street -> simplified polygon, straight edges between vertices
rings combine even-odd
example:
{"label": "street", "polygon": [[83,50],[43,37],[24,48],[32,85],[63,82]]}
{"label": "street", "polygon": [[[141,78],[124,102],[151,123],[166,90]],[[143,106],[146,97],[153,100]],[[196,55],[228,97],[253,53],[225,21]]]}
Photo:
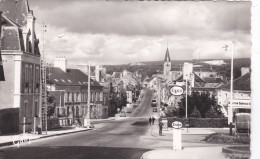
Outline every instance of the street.
{"label": "street", "polygon": [[[69,159],[73,158],[78,159],[84,158],[91,159],[138,159],[145,152],[154,149],[170,149],[172,146],[172,138],[170,132],[161,136],[158,135],[158,120],[156,120],[154,126],[149,126],[148,119],[152,112],[151,106],[151,102],[153,94],[152,90],[147,90],[140,105],[139,109],[133,117],[124,117],[114,120],[94,121],[95,129],[90,131],[54,137],[33,141],[29,144],[25,143],[18,148],[14,146],[2,150],[4,153],[7,159],[44,159],[48,158],[63,159]],[[205,136],[201,135],[185,135],[183,138],[184,146],[197,146],[199,145],[210,146],[200,141]]]}

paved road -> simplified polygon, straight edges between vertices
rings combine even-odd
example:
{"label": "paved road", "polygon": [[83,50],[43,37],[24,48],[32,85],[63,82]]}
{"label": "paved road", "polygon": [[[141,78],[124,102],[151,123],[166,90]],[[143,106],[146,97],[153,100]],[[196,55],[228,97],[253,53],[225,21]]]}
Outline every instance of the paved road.
{"label": "paved road", "polygon": [[154,92],[152,90],[148,89],[146,89],[145,92],[144,97],[143,97],[141,102],[138,107],[131,115],[131,117],[144,117],[148,119],[151,115],[157,116],[158,113],[156,113],[152,111],[151,102],[154,97]]}
{"label": "paved road", "polygon": [[[149,126],[147,117],[150,115],[151,111],[150,103],[152,98],[153,91],[147,90],[142,103],[140,109],[136,114],[137,117],[131,118],[122,118],[115,120],[108,121],[108,120],[96,123],[94,123],[96,129],[90,131],[43,139],[34,141],[30,144],[24,144],[19,148],[13,147],[2,150],[7,159],[78,159],[139,159],[143,153],[152,149],[165,148],[169,149],[172,145],[171,135],[158,136],[157,119],[154,126]],[[184,140],[189,140],[185,143],[195,147],[197,143],[203,144],[200,140],[204,136],[198,136],[194,137],[184,138]]]}

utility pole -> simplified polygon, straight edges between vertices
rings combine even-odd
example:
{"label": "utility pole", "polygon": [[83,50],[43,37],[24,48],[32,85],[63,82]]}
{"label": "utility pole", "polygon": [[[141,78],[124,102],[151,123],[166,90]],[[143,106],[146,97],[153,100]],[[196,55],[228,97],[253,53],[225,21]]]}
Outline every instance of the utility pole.
{"label": "utility pole", "polygon": [[4,73],[2,60],[1,51],[1,34],[2,26],[1,17],[2,11],[0,11],[0,81],[5,81],[5,78]]}
{"label": "utility pole", "polygon": [[90,117],[90,97],[91,99],[90,92],[91,94],[90,89],[91,82],[90,79],[90,69],[91,71],[90,66],[90,62],[89,60],[88,75],[88,94],[87,109],[87,113],[84,119],[84,126],[88,128],[91,128]]}
{"label": "utility pole", "polygon": [[159,83],[158,88],[158,105],[160,109],[161,107],[161,98],[160,100],[161,94],[161,79],[162,78],[158,77],[158,85]]}
{"label": "utility pole", "polygon": [[45,134],[47,134],[47,97],[46,80],[46,69],[44,55],[44,34],[46,31],[46,26],[43,21],[42,30],[42,54],[40,62],[41,73],[40,74],[40,97],[41,115],[41,126],[42,130],[45,130]]}
{"label": "utility pole", "polygon": [[188,111],[188,102],[187,104],[188,100],[187,101],[188,94],[187,96],[188,92],[187,81],[188,76],[186,74],[186,96],[185,100],[186,100],[185,102],[186,106],[186,118],[189,118],[187,117]]}

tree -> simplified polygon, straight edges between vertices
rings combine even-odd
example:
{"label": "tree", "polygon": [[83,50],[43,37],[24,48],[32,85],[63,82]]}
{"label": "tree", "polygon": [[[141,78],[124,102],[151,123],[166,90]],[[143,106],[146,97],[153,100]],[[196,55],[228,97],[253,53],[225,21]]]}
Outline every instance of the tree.
{"label": "tree", "polygon": [[[217,109],[217,102],[215,98],[215,96],[211,96],[209,92],[201,92],[203,93],[196,92],[192,92],[192,94],[190,95],[188,95],[188,115],[192,114],[194,110],[195,106],[199,113],[200,111],[201,117],[205,118],[206,117],[206,113],[211,109],[209,108]],[[179,116],[185,116],[186,112],[186,97],[184,96],[178,103],[179,107],[179,111],[178,112]]]}
{"label": "tree", "polygon": [[55,109],[55,99],[54,95],[53,95],[48,92],[47,93],[47,115],[49,119],[52,115],[53,116]]}
{"label": "tree", "polygon": [[216,109],[215,111],[213,107],[211,107],[206,113],[206,115],[205,113],[206,118],[216,118],[220,117],[216,111]]}
{"label": "tree", "polygon": [[190,115],[190,117],[199,118],[201,118],[201,116],[200,112],[197,108],[196,105],[193,111]]}
{"label": "tree", "polygon": [[196,103],[197,108],[200,112],[202,117],[204,118],[206,117],[206,113],[208,112],[210,108],[216,105],[217,105],[217,101],[213,95],[211,96],[209,92],[204,92],[200,93],[200,94],[197,99],[197,105]]}
{"label": "tree", "polygon": [[[185,97],[181,98],[180,102],[178,102],[179,107],[178,112],[178,116],[182,117],[186,115],[186,97],[184,96]],[[193,110],[195,105],[194,106],[194,101],[193,101],[196,95],[193,93],[191,94],[193,95],[188,95],[187,98],[188,96],[187,100],[188,104],[188,115],[192,113]]]}

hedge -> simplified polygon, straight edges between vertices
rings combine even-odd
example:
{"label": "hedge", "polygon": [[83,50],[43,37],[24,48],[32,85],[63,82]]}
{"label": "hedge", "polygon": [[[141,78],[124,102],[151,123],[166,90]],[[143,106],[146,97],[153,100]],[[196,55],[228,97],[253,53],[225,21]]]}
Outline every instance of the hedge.
{"label": "hedge", "polygon": [[[226,118],[190,118],[190,123],[189,127],[204,128],[219,128],[228,127],[228,119]],[[183,124],[183,128],[185,124],[189,124],[189,118],[180,118],[172,117],[168,117],[168,127],[172,127],[172,122],[177,121],[181,122]]]}

